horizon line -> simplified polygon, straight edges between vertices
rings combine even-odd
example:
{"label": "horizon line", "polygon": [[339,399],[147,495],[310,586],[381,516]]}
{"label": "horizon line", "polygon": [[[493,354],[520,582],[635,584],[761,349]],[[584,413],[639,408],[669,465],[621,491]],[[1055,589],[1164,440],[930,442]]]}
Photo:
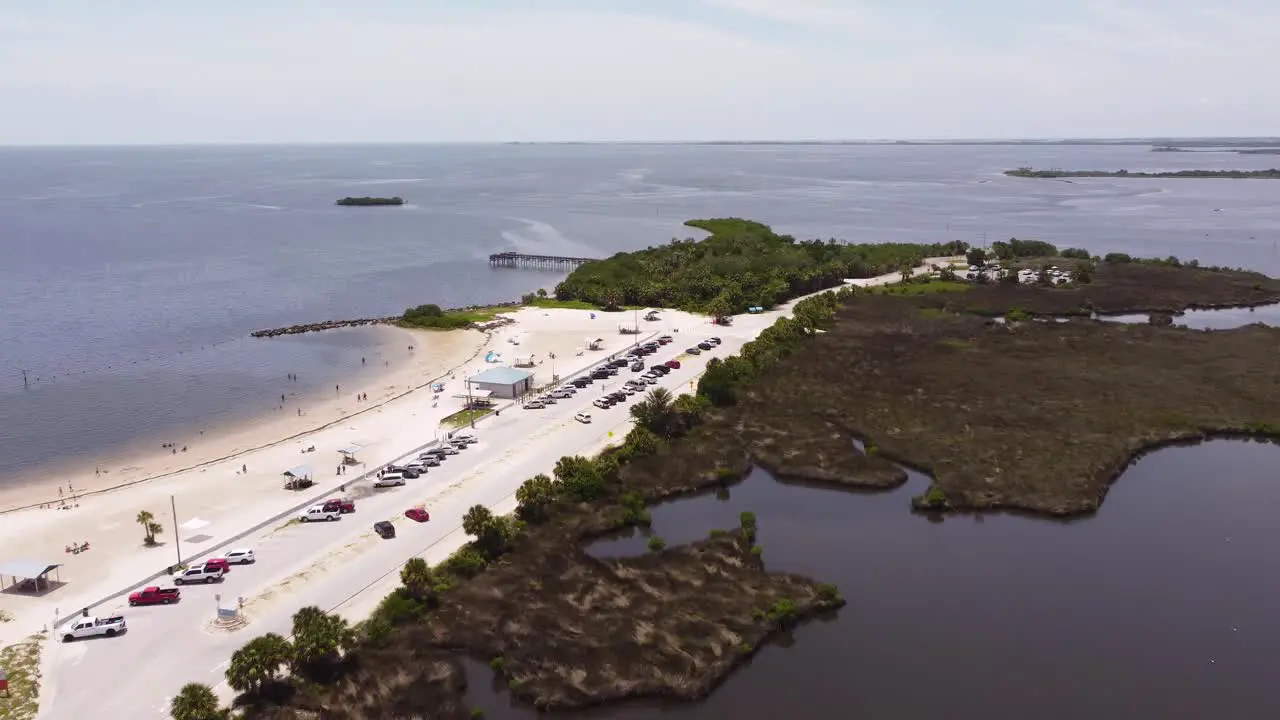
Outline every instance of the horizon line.
{"label": "horizon line", "polygon": [[340,146],[484,146],[507,145],[801,145],[988,144],[992,145],[1009,144],[1082,144],[1161,143],[1221,141],[1236,143],[1253,141],[1280,144],[1280,136],[1170,136],[1152,135],[1148,136],[1107,136],[975,138],[955,137],[915,138],[865,138],[825,139],[817,138],[732,140],[728,139],[670,140],[439,140],[399,140],[277,141],[223,141],[103,143],[48,143],[0,144],[0,149],[101,148],[155,148],[291,146],[296,147]]}

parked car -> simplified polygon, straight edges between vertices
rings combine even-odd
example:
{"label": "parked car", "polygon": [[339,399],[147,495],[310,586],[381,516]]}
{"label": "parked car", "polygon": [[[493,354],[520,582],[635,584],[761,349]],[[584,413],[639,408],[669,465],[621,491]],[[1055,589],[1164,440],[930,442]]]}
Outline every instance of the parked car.
{"label": "parked car", "polygon": [[620,391],[616,391],[607,396],[610,398],[616,403],[621,403],[626,401],[629,397],[626,392]]}
{"label": "parked car", "polygon": [[640,372],[646,369],[645,365],[642,361],[638,361],[630,365],[630,370],[633,372]]}
{"label": "parked car", "polygon": [[682,366],[679,360],[672,359],[665,363],[665,367],[672,369],[678,369]]}
{"label": "parked car", "polygon": [[572,388],[566,387],[555,390],[549,396],[552,397],[562,399],[567,399],[574,396],[575,392]]}
{"label": "parked car", "polygon": [[355,504],[353,500],[342,498],[332,498],[324,502],[322,506],[326,511],[335,511],[341,514],[355,513]]}
{"label": "parked car", "polygon": [[332,506],[331,503],[336,503],[340,501],[329,501],[322,505],[316,505],[305,509],[298,515],[298,519],[302,522],[325,521],[335,521],[340,519],[341,510]]}
{"label": "parked car", "polygon": [[685,352],[692,355],[701,355],[701,350],[696,347],[688,347]]}
{"label": "parked car", "polygon": [[657,341],[660,345],[665,345],[673,342],[673,337],[670,335],[663,335],[658,338]]}
{"label": "parked car", "polygon": [[536,399],[541,402],[547,405],[555,404],[557,400],[554,396],[550,395],[546,395]]}
{"label": "parked car", "polygon": [[460,452],[455,448],[448,445],[441,445],[432,449],[433,454],[440,455],[456,455]]}
{"label": "parked car", "polygon": [[593,405],[602,409],[607,409],[613,405],[608,399],[604,398],[599,398],[593,401]]}
{"label": "parked car", "polygon": [[398,473],[387,473],[373,481],[373,487],[376,488],[398,486],[403,486],[406,484],[404,476]]}
{"label": "parked car", "polygon": [[[253,549],[243,548],[239,548],[228,551],[224,556],[228,563],[237,564],[252,564],[256,562],[256,557]],[[352,503],[352,511],[354,511],[354,503]]]}
{"label": "parked car", "polygon": [[591,378],[580,378],[572,381],[571,384],[578,389],[582,389],[591,383]]}
{"label": "parked car", "polygon": [[651,351],[657,350],[660,345],[659,341],[648,341],[641,346]]}
{"label": "parked car", "polygon": [[411,508],[405,511],[405,516],[417,522],[427,522],[430,518],[429,513],[425,507],[420,506]]}
{"label": "parked car", "polygon": [[706,341],[715,346],[719,346],[722,342],[719,337],[711,337]]}
{"label": "parked car", "polygon": [[662,365],[657,365],[652,368],[655,372],[662,376],[664,376],[670,372],[671,372],[671,368],[664,364]]}
{"label": "parked car", "polygon": [[645,382],[650,385],[656,384],[660,374],[656,374],[644,378]]}
{"label": "parked car", "polygon": [[417,462],[425,467],[435,467],[440,465],[440,457],[432,453],[425,452],[419,454]]}
{"label": "parked car", "polygon": [[574,415],[574,419],[582,423],[586,424],[590,424],[592,420],[590,413],[580,412]]}
{"label": "parked car", "polygon": [[466,450],[471,444],[461,439],[450,439],[452,440],[447,440],[445,444],[459,450]]}
{"label": "parked car", "polygon": [[704,341],[698,344],[698,348],[704,351],[711,351],[713,348],[712,344]]}
{"label": "parked car", "polygon": [[106,618],[82,617],[73,621],[67,629],[63,631],[62,639],[65,643],[78,639],[96,636],[112,637],[125,632],[127,628],[127,624],[123,616],[115,615]]}
{"label": "parked car", "polygon": [[478,443],[478,438],[469,432],[461,432],[454,435],[451,440],[455,442],[462,442],[468,445]]}
{"label": "parked car", "polygon": [[408,464],[402,472],[407,478],[413,479],[427,473],[428,469],[426,465],[420,461],[415,461]]}
{"label": "parked car", "polygon": [[173,574],[172,578],[174,585],[181,585],[191,583],[204,583],[206,584],[221,580],[223,576],[223,572],[220,568],[201,565],[178,571]]}
{"label": "parked car", "polygon": [[616,368],[621,368],[627,366],[629,362],[627,358],[618,358],[612,361],[611,360],[611,365]]}
{"label": "parked car", "polygon": [[166,605],[180,601],[181,592],[179,588],[161,588],[157,586],[152,586],[130,594],[128,600],[130,606],[150,605],[161,604]]}
{"label": "parked car", "polygon": [[226,559],[221,557],[216,558],[211,558],[204,561],[204,567],[209,568],[216,568],[222,571],[223,575],[231,573],[230,565]]}
{"label": "parked car", "polygon": [[395,529],[393,524],[387,521],[379,521],[374,523],[373,530],[381,537],[385,539],[395,538]]}
{"label": "parked car", "polygon": [[532,400],[524,403],[524,409],[543,409],[547,407],[545,403],[539,400]]}

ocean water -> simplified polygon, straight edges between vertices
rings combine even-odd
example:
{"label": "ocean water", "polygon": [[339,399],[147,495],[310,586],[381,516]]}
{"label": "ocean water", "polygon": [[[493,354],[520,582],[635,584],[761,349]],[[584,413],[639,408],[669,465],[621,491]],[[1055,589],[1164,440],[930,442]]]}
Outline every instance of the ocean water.
{"label": "ocean water", "polygon": [[[680,224],[693,217],[738,215],[758,219],[799,237],[834,237],[854,242],[968,240],[1040,237],[1063,246],[1187,258],[1280,273],[1280,181],[1082,179],[1069,182],[1006,179],[1000,171],[1017,166],[1115,169],[1266,168],[1274,157],[1208,153],[1157,154],[1142,147],[538,145],[380,146],[376,145],[110,148],[0,148],[0,455],[10,471],[25,471],[53,458],[97,453],[217,419],[226,423],[248,413],[246,398],[279,394],[285,374],[295,371],[321,388],[356,371],[359,357],[379,347],[372,330],[252,341],[254,329],[329,319],[390,315],[426,301],[448,306],[506,300],[557,281],[555,274],[488,267],[487,254],[502,250],[597,257],[693,234]],[[332,201],[346,195],[400,195],[409,202],[401,208],[338,208]]]}

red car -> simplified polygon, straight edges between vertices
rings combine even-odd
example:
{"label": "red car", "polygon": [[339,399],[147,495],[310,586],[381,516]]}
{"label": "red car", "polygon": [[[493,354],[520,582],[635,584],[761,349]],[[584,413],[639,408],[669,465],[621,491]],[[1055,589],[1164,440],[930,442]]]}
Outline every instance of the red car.
{"label": "red car", "polygon": [[325,502],[323,507],[326,512],[331,512],[336,510],[343,514],[355,513],[355,503],[351,500],[342,498],[340,499],[331,499]]}
{"label": "red car", "polygon": [[204,561],[204,566],[208,568],[219,568],[224,575],[230,573],[231,569],[228,561],[224,558],[212,558]]}
{"label": "red car", "polygon": [[128,602],[132,606],[159,604],[168,604],[179,601],[181,592],[179,588],[161,588],[157,586],[150,586],[141,591],[132,593],[129,597]]}
{"label": "red car", "polygon": [[429,512],[423,507],[414,507],[405,511],[405,516],[417,522],[427,522],[430,518]]}
{"label": "red car", "polygon": [[665,335],[658,338],[659,345],[665,345],[670,343],[674,340],[670,335]]}
{"label": "red car", "polygon": [[681,363],[677,360],[672,360],[666,361],[665,365],[670,368],[674,369],[678,369],[681,367]]}

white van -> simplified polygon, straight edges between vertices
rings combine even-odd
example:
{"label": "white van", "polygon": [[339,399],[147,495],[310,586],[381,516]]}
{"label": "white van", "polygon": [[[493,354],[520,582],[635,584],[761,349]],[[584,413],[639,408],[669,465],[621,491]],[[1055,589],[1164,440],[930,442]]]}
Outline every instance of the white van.
{"label": "white van", "polygon": [[403,475],[396,473],[387,473],[374,480],[373,487],[377,488],[381,487],[402,486],[407,485]]}

